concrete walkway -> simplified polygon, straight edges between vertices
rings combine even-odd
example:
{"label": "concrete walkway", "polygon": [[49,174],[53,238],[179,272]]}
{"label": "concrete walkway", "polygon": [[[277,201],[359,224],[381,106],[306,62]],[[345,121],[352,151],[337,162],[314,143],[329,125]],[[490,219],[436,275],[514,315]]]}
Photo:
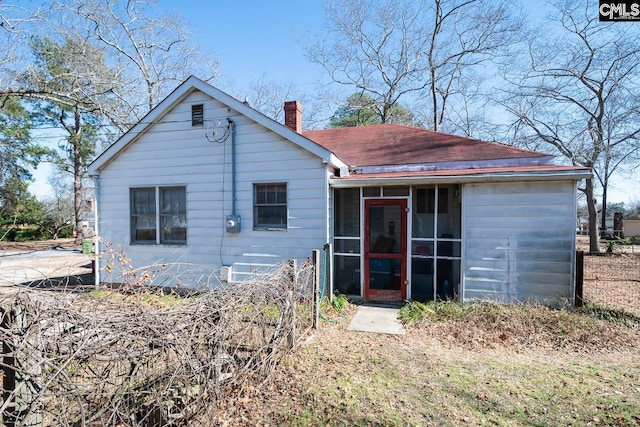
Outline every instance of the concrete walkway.
{"label": "concrete walkway", "polygon": [[398,318],[399,312],[399,308],[386,307],[366,305],[360,305],[347,330],[366,332],[379,333],[397,335],[405,335],[405,330]]}

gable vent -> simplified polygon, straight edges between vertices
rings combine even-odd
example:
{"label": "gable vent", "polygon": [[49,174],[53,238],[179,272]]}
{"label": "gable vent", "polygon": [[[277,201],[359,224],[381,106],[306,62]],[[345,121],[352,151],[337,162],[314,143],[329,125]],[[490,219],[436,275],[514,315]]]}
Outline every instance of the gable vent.
{"label": "gable vent", "polygon": [[203,104],[197,104],[191,106],[192,112],[191,110],[192,116],[192,126],[199,126],[204,124],[204,108]]}

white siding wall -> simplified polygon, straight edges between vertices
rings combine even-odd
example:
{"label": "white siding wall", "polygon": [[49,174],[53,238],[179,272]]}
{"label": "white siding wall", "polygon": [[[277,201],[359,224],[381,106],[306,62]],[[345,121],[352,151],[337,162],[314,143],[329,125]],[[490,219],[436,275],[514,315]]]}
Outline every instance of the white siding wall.
{"label": "white siding wall", "polygon": [[[326,168],[320,159],[263,127],[199,92],[195,91],[101,171],[99,195],[100,234],[103,240],[123,249],[136,269],[159,262],[183,262],[198,265],[212,271],[217,270],[223,265],[232,265],[238,279],[243,278],[241,273],[254,270],[265,264],[276,264],[288,258],[305,259],[313,249],[321,247],[326,242],[327,184]],[[187,210],[187,246],[151,246],[130,244],[129,188],[144,186],[175,186],[186,186]],[[288,231],[253,231],[253,183],[282,182],[287,183]],[[191,126],[191,104],[203,103],[205,120],[232,118],[236,126],[237,213],[241,216],[241,233],[229,233],[225,231],[225,216],[232,213],[231,136],[223,143],[209,142],[205,137],[205,128]]]}
{"label": "white siding wall", "polygon": [[531,182],[527,183],[500,183],[465,185],[463,193],[464,256],[463,261],[463,301],[484,300],[503,302],[525,302],[534,301],[550,305],[567,303],[573,299],[575,246],[575,186],[573,182]]}

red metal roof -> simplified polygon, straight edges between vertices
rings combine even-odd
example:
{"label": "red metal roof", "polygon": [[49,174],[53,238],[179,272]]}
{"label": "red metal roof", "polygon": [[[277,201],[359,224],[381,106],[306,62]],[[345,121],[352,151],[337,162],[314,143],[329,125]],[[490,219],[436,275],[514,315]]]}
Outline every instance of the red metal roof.
{"label": "red metal roof", "polygon": [[507,145],[447,134],[424,129],[394,124],[381,124],[366,126],[309,131],[304,131],[302,135],[331,151],[339,158],[351,167],[432,163],[481,161],[506,159],[550,157],[549,154],[515,148]]}

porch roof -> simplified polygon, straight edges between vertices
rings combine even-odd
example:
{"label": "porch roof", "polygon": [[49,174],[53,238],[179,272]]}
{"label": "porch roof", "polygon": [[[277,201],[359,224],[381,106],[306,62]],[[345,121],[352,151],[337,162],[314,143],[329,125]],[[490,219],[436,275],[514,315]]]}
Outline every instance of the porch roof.
{"label": "porch roof", "polygon": [[570,166],[550,165],[535,165],[529,166],[492,167],[472,169],[452,169],[414,170],[374,173],[353,174],[342,177],[331,177],[330,186],[337,188],[344,188],[360,186],[428,184],[444,183],[500,182],[513,181],[572,180],[577,181],[591,177],[591,173],[588,168]]}

